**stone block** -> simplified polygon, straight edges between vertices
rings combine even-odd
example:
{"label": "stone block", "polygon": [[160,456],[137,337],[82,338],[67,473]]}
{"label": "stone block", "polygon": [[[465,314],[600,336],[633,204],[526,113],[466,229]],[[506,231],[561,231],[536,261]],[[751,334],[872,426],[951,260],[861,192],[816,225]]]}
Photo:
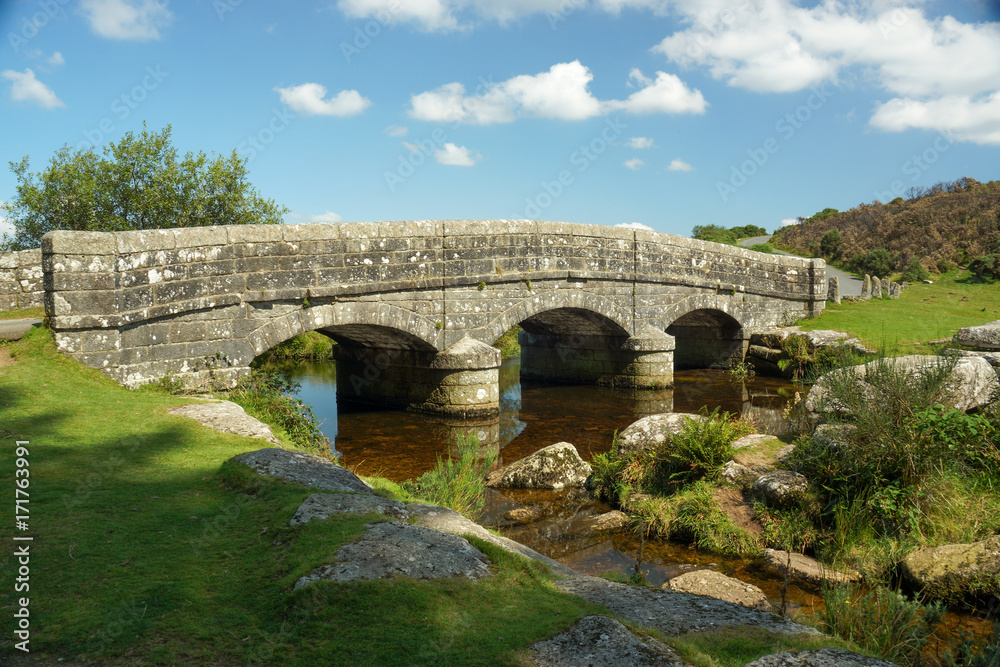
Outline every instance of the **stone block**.
{"label": "stone block", "polygon": [[98,291],[54,292],[54,315],[103,315],[117,313],[117,305],[114,291]]}
{"label": "stone block", "polygon": [[177,228],[170,230],[175,238],[175,247],[179,249],[212,246],[222,247],[229,243],[229,235],[225,226],[204,226],[200,227]]}
{"label": "stone block", "polygon": [[43,255],[59,254],[68,255],[114,255],[116,251],[116,244],[114,235],[110,233],[59,230],[46,233],[42,239],[42,248]]}
{"label": "stone block", "polygon": [[174,229],[150,229],[148,230],[117,232],[113,234],[116,244],[116,250],[119,255],[140,252],[151,252],[167,250],[173,250],[176,246],[176,235]]}
{"label": "stone block", "polygon": [[264,243],[270,243],[283,241],[284,226],[279,224],[272,225],[266,224],[260,225],[230,225],[224,226],[227,232],[229,244]]}

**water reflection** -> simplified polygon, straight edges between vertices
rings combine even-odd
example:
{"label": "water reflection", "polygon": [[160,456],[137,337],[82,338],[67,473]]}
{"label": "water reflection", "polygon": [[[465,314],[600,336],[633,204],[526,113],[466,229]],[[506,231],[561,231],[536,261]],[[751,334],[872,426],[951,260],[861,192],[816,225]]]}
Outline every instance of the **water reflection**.
{"label": "water reflection", "polygon": [[497,417],[472,420],[456,420],[397,410],[338,406],[336,398],[336,370],[334,362],[306,362],[279,364],[274,368],[301,385],[300,396],[323,422],[323,431],[343,456],[342,462],[363,474],[378,474],[396,481],[416,477],[433,467],[437,456],[451,452],[458,436],[475,435],[482,446],[499,450],[501,462],[511,462],[559,441],[572,442],[586,461],[610,448],[615,432],[644,416],[670,411],[695,412],[705,406],[753,417],[766,432],[781,432],[781,411],[796,387],[780,379],[756,378],[750,383],[734,383],[725,372],[714,370],[689,370],[676,372],[674,390],[622,390],[604,387],[548,385],[520,381],[519,358],[505,361],[500,369],[500,413]]}

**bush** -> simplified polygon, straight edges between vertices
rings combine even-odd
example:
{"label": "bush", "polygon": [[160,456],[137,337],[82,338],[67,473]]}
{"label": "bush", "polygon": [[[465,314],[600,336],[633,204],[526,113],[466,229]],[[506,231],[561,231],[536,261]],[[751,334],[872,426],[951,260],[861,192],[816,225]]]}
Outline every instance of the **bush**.
{"label": "bush", "polygon": [[880,586],[862,595],[855,586],[824,587],[825,609],[821,617],[821,629],[850,640],[888,660],[912,664],[943,618],[946,610],[942,603],[921,604],[917,601],[910,601],[900,594]]}
{"label": "bush", "polygon": [[495,464],[499,453],[490,448],[482,451],[478,440],[473,434],[464,438],[460,436],[457,441],[458,457],[443,459],[438,455],[435,468],[416,479],[403,482],[401,486],[407,492],[432,504],[451,508],[474,520],[484,505],[485,475]]}
{"label": "bush", "polygon": [[1000,254],[987,254],[978,256],[969,263],[968,270],[978,278],[987,280],[1000,279]]}
{"label": "bush", "polygon": [[939,273],[943,274],[947,273],[953,269],[954,267],[953,263],[946,259],[942,258],[936,263],[937,269]]}
{"label": "bush", "polygon": [[301,385],[284,378],[276,373],[260,369],[252,369],[250,374],[242,378],[229,394],[228,398],[242,407],[251,415],[266,423],[280,427],[297,446],[326,458],[335,459],[334,447],[320,429],[320,424],[311,407],[296,396]]}
{"label": "bush", "polygon": [[914,257],[907,268],[902,275],[901,281],[914,283],[922,281],[929,278],[930,276],[929,272],[923,266],[918,258]]}
{"label": "bush", "polygon": [[841,255],[843,242],[842,237],[839,231],[833,229],[826,232],[823,236],[821,242],[821,251],[824,256],[834,260],[839,259]]}
{"label": "bush", "polygon": [[761,243],[752,245],[749,249],[753,251],[770,254],[774,254],[774,248],[770,245],[766,243]]}
{"label": "bush", "polygon": [[336,344],[331,338],[315,331],[300,334],[277,345],[255,359],[255,364],[259,365],[271,360],[288,359],[329,359],[332,355],[332,347]]}
{"label": "bush", "polygon": [[867,255],[862,255],[856,254],[852,259],[851,264],[854,269],[860,273],[866,273],[873,276],[886,277],[892,272],[893,264],[892,258],[888,250],[882,248],[870,251]]}

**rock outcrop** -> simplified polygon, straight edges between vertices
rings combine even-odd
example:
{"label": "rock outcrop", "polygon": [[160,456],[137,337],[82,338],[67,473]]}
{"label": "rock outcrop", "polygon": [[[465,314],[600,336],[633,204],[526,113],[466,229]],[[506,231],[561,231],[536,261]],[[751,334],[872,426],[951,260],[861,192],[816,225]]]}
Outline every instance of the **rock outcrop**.
{"label": "rock outcrop", "polygon": [[706,420],[704,416],[691,413],[662,413],[643,418],[631,424],[619,433],[617,442],[620,453],[627,454],[660,447],[667,443],[673,436],[681,432],[687,420]]}
{"label": "rock outcrop", "polygon": [[661,641],[651,637],[639,638],[619,622],[604,616],[589,616],[583,618],[567,630],[551,639],[531,645],[534,667],[577,667],[584,665],[595,667],[682,667],[686,665],[672,649]]}
{"label": "rock outcrop", "polygon": [[861,392],[865,399],[878,404],[880,399],[877,390],[868,380],[869,376],[893,369],[906,373],[917,375],[933,372],[943,364],[953,364],[937,399],[942,405],[963,411],[987,405],[994,400],[1000,389],[1000,381],[997,374],[985,359],[978,357],[963,357],[951,362],[947,358],[928,355],[911,355],[897,358],[881,359],[824,375],[811,388],[804,402],[805,410],[814,423],[820,422],[824,411],[837,412],[847,417],[849,410],[832,396],[830,388],[835,379],[833,373],[853,374],[857,392]]}
{"label": "rock outcrop", "polygon": [[969,544],[954,544],[931,548],[923,548],[910,553],[903,561],[903,572],[909,580],[927,594],[935,598],[954,601],[970,594],[979,593],[1000,596],[1000,535],[995,535],[985,540]]}
{"label": "rock outcrop", "polygon": [[497,487],[540,489],[560,489],[570,487],[582,487],[591,473],[591,466],[584,462],[573,445],[566,442],[561,442],[546,447],[499,470],[489,476],[487,485]]}
{"label": "rock outcrop", "polygon": [[749,663],[744,667],[895,667],[895,663],[838,649],[819,649],[815,650],[796,652],[790,652],[766,656]]}
{"label": "rock outcrop", "polygon": [[277,448],[268,448],[237,455],[232,460],[245,464],[261,474],[276,477],[291,482],[327,491],[342,492],[372,493],[371,487],[351,472],[322,457],[302,452]]}
{"label": "rock outcrop", "polygon": [[217,401],[191,404],[172,408],[167,410],[172,414],[191,418],[208,427],[223,432],[264,439],[280,448],[280,444],[268,425],[247,414],[243,408],[237,404],[230,401]]}
{"label": "rock outcrop", "polygon": [[962,328],[954,337],[954,341],[960,345],[979,350],[1000,350],[1000,319],[983,325]]}
{"label": "rock outcrop", "polygon": [[662,587],[681,592],[708,597],[729,602],[750,608],[770,612],[772,608],[764,593],[759,587],[722,574],[712,570],[699,570],[680,575],[669,580]]}
{"label": "rock outcrop", "polygon": [[344,581],[371,580],[402,576],[423,579],[457,577],[479,579],[490,575],[489,560],[463,538],[448,532],[395,522],[384,522],[373,525],[359,541],[344,545],[337,551],[335,564],[319,567],[311,573],[300,578],[293,587],[297,589],[320,580]]}
{"label": "rock outcrop", "polygon": [[763,498],[768,505],[779,507],[792,505],[802,499],[808,487],[808,480],[801,474],[785,470],[777,470],[759,475],[753,483],[752,488],[753,493]]}
{"label": "rock outcrop", "polygon": [[404,503],[371,494],[357,493],[317,493],[309,496],[300,506],[290,521],[290,525],[300,525],[314,519],[325,519],[334,514],[345,513],[368,514],[381,514],[402,521],[408,521],[411,516]]}

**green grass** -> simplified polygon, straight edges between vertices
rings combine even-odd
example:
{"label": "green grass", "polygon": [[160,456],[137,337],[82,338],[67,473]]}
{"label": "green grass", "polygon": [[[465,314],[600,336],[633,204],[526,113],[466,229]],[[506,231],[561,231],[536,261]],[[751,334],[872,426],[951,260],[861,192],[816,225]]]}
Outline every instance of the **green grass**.
{"label": "green grass", "polygon": [[873,348],[886,347],[895,355],[930,353],[935,349],[929,342],[951,337],[962,327],[977,325],[1000,319],[1000,283],[977,283],[970,280],[966,271],[954,271],[936,278],[934,284],[912,284],[903,290],[899,299],[875,299],[859,303],[844,302],[839,305],[828,302],[825,312],[817,318],[804,320],[798,323],[802,330],[833,329],[848,332]]}
{"label": "green grass", "polygon": [[[130,392],[99,373],[55,352],[50,333],[41,329],[8,346],[17,363],[0,368],[0,440],[6,453],[0,460],[0,479],[14,480],[13,441],[30,440],[31,615],[31,657],[38,660],[87,659],[102,664],[267,664],[279,659],[282,664],[514,664],[530,642],[550,637],[598,607],[557,591],[542,568],[491,550],[496,576],[485,580],[426,583],[403,579],[391,582],[327,584],[291,594],[296,578],[331,559],[339,546],[360,536],[371,517],[338,517],[293,528],[287,523],[309,490],[251,474],[245,467],[224,463],[236,454],[265,446],[259,441],[212,431],[187,418],[168,415],[166,410],[187,400],[156,392]],[[17,565],[8,540],[0,556],[0,580],[13,582]],[[0,638],[0,663],[17,654],[10,632]],[[14,594],[9,585],[0,596],[0,607],[12,609]],[[14,484],[8,483],[0,493],[8,507],[13,506]]]}
{"label": "green grass", "polygon": [[40,307],[35,308],[19,309],[4,311],[0,311],[0,320],[21,319],[25,319],[29,318],[34,319],[40,319],[45,317],[44,308]]}

